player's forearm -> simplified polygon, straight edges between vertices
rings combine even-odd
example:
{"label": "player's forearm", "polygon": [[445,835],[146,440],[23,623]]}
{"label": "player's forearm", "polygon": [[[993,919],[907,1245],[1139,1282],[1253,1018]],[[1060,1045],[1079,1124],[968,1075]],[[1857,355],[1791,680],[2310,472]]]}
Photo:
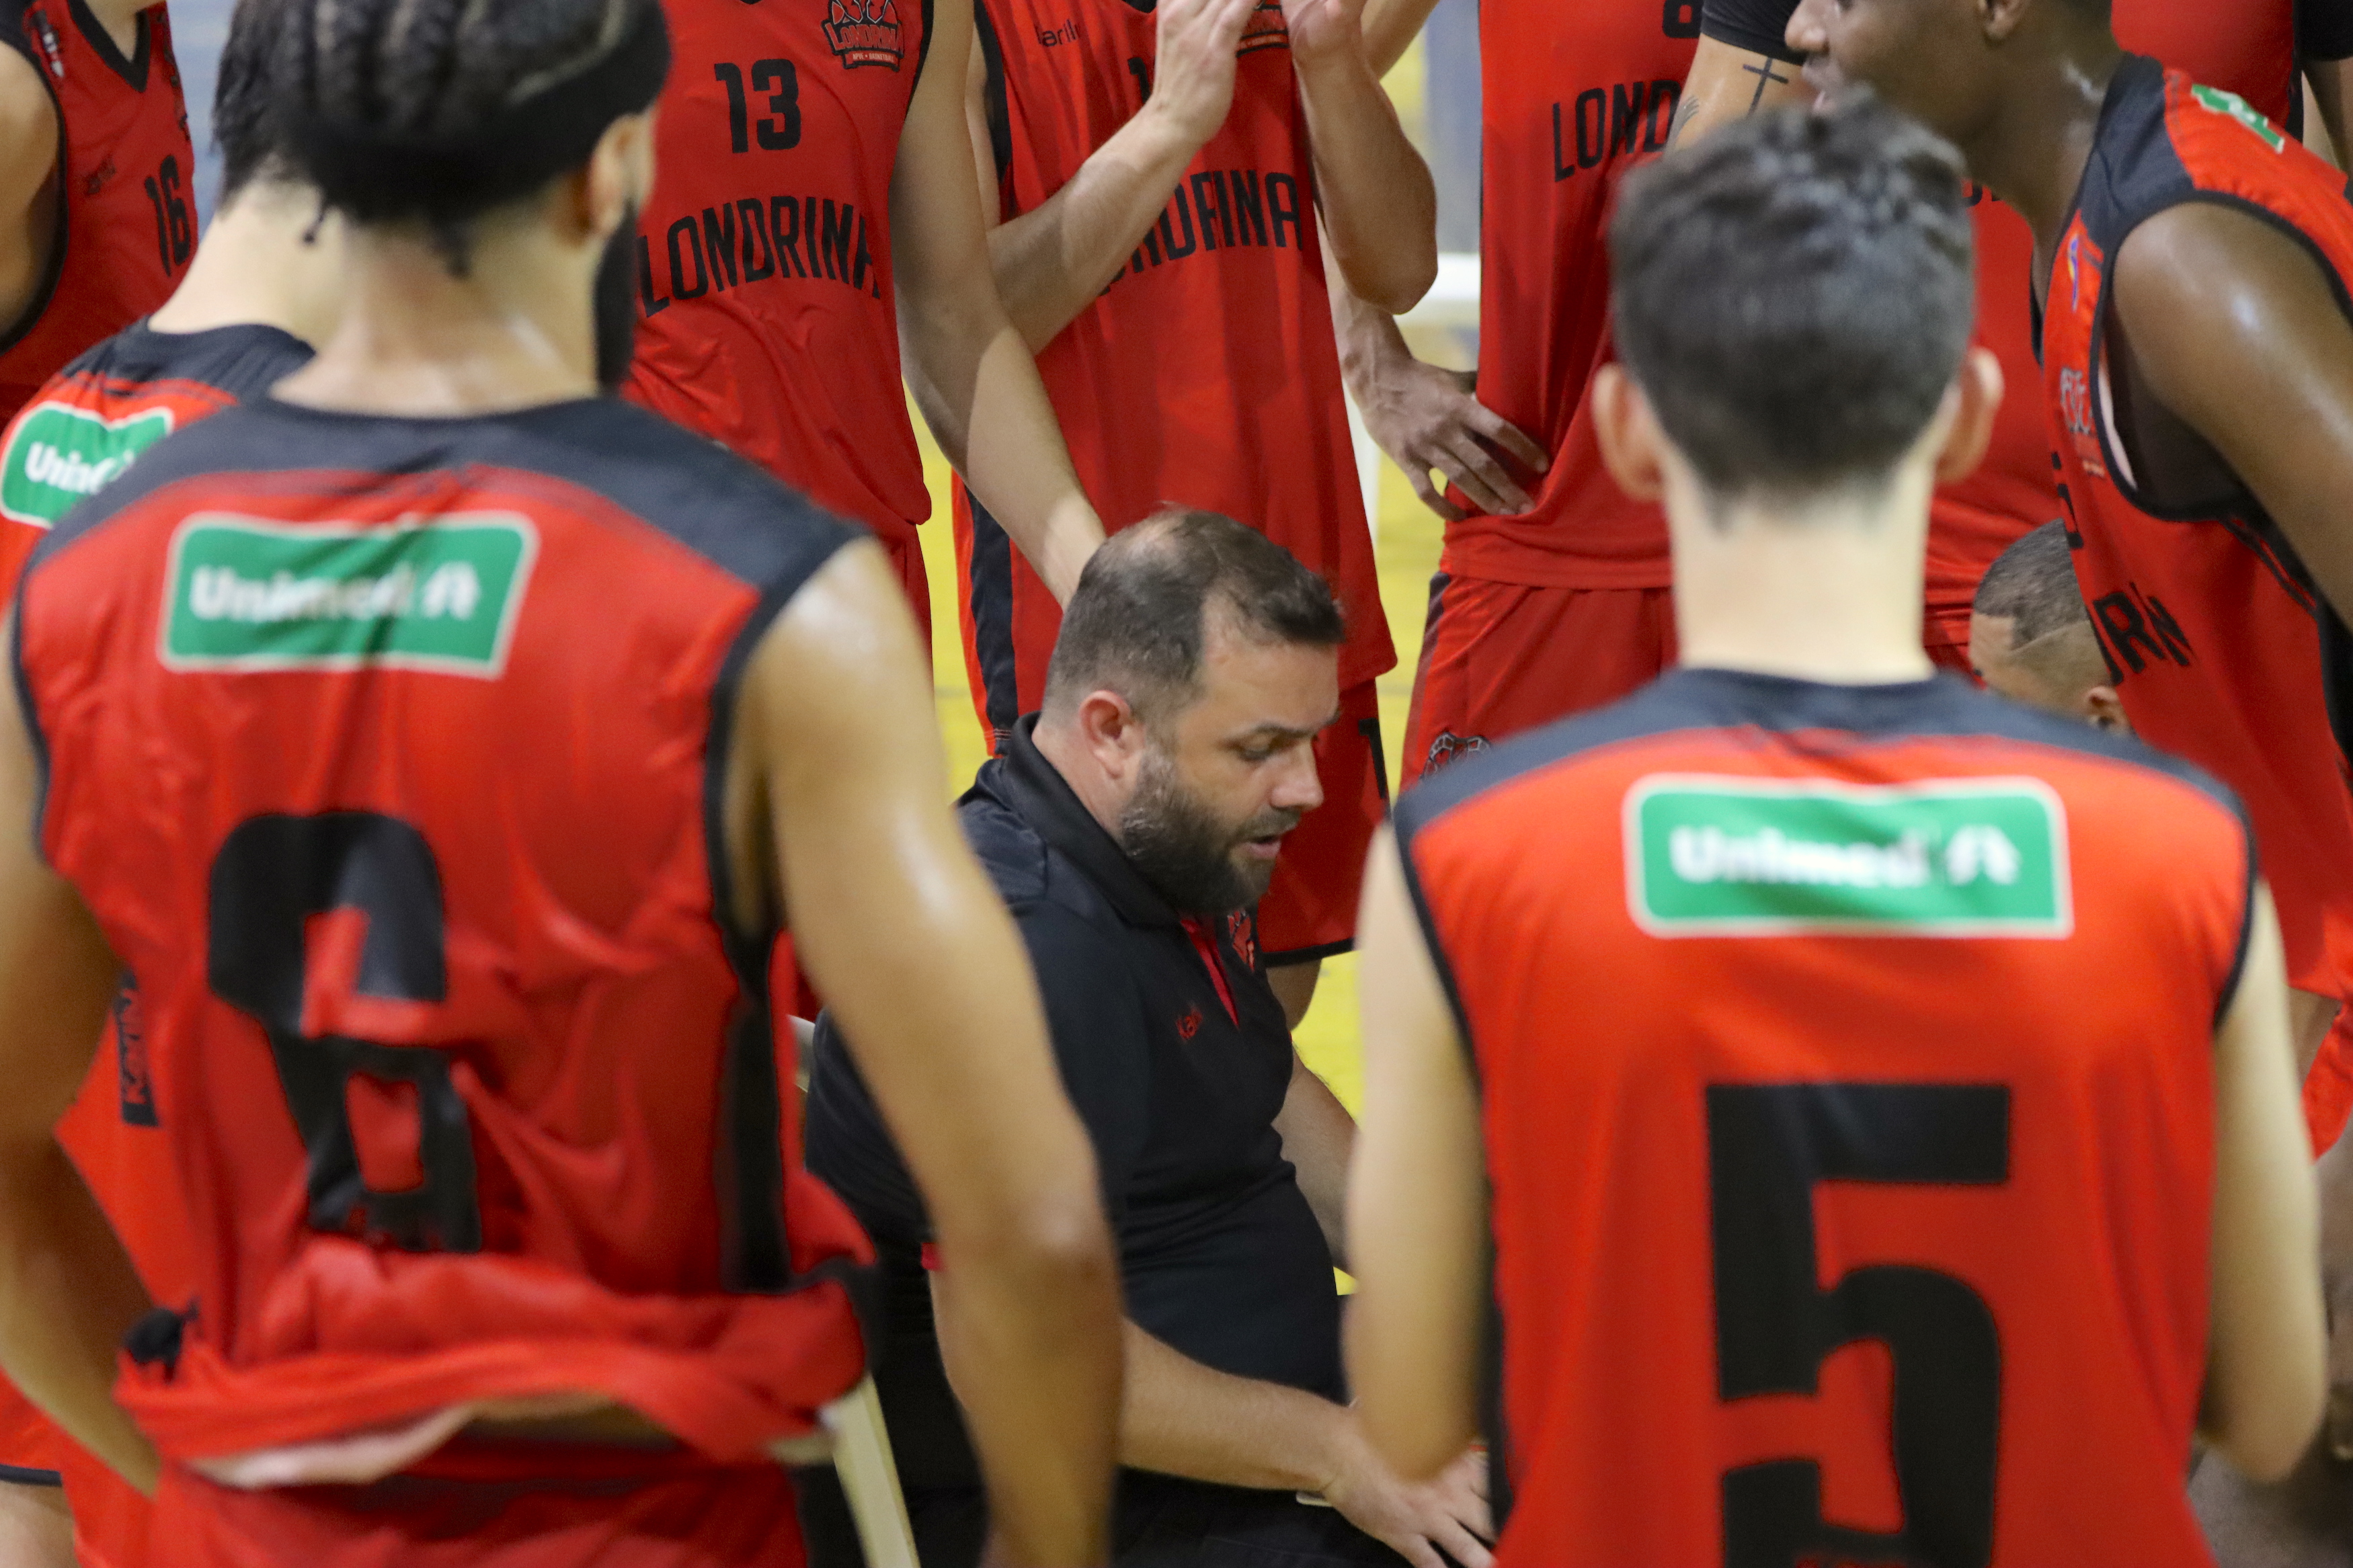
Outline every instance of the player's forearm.
{"label": "player's forearm", "polygon": [[1274,1123],[1285,1158],[1293,1165],[1302,1193],[1317,1218],[1335,1268],[1347,1268],[1345,1215],[1350,1160],[1356,1135],[1356,1123],[1327,1085],[1294,1054],[1293,1071],[1283,1106]]}
{"label": "player's forearm", "polygon": [[1337,346],[1345,386],[1361,406],[1384,367],[1412,355],[1393,314],[1364,300],[1354,292],[1339,267],[1327,226],[1325,233],[1325,271]]}
{"label": "player's forearm", "polygon": [[1376,75],[1385,75],[1396,66],[1427,22],[1438,0],[1368,0],[1362,21],[1366,56]]}
{"label": "player's forearm", "polygon": [[0,1152],[0,1365],[21,1391],[76,1439],[143,1491],[153,1493],[158,1467],[154,1451],[111,1396],[121,1339],[153,1306],[123,1248],[79,1173],[52,1139]]}
{"label": "player's forearm", "polygon": [[1417,305],[1437,278],[1436,196],[1429,168],[1406,137],[1391,103],[1360,49],[1338,49],[1312,64],[1301,63],[1298,73],[1314,159],[1324,225],[1341,273],[1361,300],[1395,316]]}
{"label": "player's forearm", "polygon": [[1076,175],[1042,205],[997,226],[990,234],[990,259],[1007,311],[1032,350],[1041,350],[1103,291],[1161,216],[1180,178],[1203,144],[1148,103],[1086,161]]}
{"label": "player's forearm", "polygon": [[1119,1458],[1126,1466],[1219,1484],[1273,1490],[1320,1491],[1342,1470],[1341,1447],[1348,1440],[1349,1417],[1345,1408],[1303,1390],[1219,1372],[1188,1358],[1131,1322],[1124,1325],[1125,1388],[1119,1429]]}

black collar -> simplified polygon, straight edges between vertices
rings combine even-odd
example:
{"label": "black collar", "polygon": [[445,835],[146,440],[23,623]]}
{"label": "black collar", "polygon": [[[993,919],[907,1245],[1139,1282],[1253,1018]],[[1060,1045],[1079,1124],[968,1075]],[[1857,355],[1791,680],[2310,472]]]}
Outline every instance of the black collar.
{"label": "black collar", "polygon": [[1039,715],[1030,714],[1018,720],[998,761],[998,791],[1007,805],[1036,832],[1042,841],[1075,864],[1131,924],[1146,927],[1179,928],[1180,917],[1146,880],[1107,830],[1094,817],[1050,761],[1038,749],[1033,737]]}
{"label": "black collar", "polygon": [[90,10],[86,0],[69,0],[69,9],[72,20],[100,60],[136,92],[144,93],[148,80],[153,34],[149,10],[142,10],[135,18],[133,53],[127,58],[101,21]]}

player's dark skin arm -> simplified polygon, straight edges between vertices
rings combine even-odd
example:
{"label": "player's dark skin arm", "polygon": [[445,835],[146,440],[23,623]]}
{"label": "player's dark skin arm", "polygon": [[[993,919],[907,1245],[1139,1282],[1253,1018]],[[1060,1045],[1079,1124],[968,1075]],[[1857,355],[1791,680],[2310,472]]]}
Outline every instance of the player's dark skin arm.
{"label": "player's dark skin arm", "polygon": [[72,886],[40,863],[29,828],[37,804],[36,766],[13,681],[0,703],[0,820],[14,826],[0,834],[0,1069],[10,1091],[0,1099],[0,1366],[23,1393],[80,1443],[151,1496],[158,1475],[156,1453],[111,1398],[118,1347],[131,1328],[153,1306],[121,1242],[54,1134],[87,1074],[121,973],[121,966]]}
{"label": "player's dark skin arm", "polygon": [[0,336],[14,329],[31,306],[50,262],[62,214],[58,181],[59,128],[56,110],[33,63],[12,48],[0,48]]}
{"label": "player's dark skin arm", "polygon": [[2347,115],[2348,82],[2353,76],[2353,60],[2307,61],[2304,72],[2328,153],[2340,170],[2353,163],[2353,145],[2348,145]]}

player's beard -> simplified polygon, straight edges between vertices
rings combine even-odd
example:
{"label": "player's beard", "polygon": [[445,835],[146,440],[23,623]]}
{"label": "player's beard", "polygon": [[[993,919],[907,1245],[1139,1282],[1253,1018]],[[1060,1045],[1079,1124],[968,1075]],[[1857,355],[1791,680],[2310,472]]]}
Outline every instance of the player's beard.
{"label": "player's beard", "polygon": [[1136,791],[1120,816],[1117,837],[1124,851],[1148,882],[1181,914],[1206,916],[1250,908],[1263,896],[1274,868],[1274,861],[1236,858],[1245,844],[1292,830],[1303,814],[1294,810],[1269,809],[1238,824],[1227,821],[1184,785],[1172,762],[1155,745],[1145,752]]}
{"label": "player's beard", "polygon": [[593,295],[596,381],[607,393],[617,391],[628,375],[633,363],[638,315],[637,296],[638,289],[638,208],[633,203],[607,243],[595,277]]}

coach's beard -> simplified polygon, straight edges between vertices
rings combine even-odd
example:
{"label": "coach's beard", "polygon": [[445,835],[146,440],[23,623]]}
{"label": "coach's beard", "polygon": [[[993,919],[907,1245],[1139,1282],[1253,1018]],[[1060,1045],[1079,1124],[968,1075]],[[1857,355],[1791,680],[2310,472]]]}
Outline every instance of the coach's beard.
{"label": "coach's beard", "polygon": [[633,363],[638,320],[638,208],[632,203],[607,243],[594,279],[593,302],[596,380],[607,393],[616,392],[627,378]]}
{"label": "coach's beard", "polygon": [[1142,876],[1182,915],[1208,916],[1250,908],[1264,895],[1275,868],[1273,859],[1245,854],[1245,846],[1279,838],[1298,826],[1303,812],[1270,809],[1240,824],[1229,824],[1183,785],[1173,764],[1155,748],[1146,750],[1135,793],[1120,816],[1117,839]]}

